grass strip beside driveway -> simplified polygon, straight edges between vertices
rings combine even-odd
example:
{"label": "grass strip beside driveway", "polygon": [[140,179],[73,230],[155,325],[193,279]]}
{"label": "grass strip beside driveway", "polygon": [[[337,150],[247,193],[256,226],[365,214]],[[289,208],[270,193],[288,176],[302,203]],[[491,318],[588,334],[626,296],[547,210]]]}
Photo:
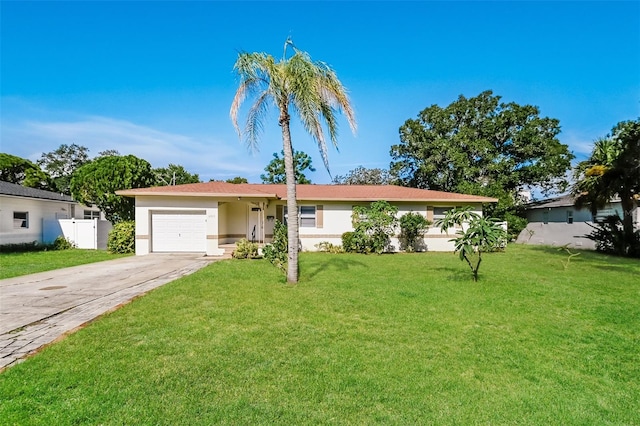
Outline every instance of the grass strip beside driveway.
{"label": "grass strip beside driveway", "polygon": [[112,254],[104,250],[94,250],[73,249],[69,250],[49,251],[15,253],[0,253],[0,279],[8,278],[63,268],[114,259],[130,255]]}
{"label": "grass strip beside driveway", "polygon": [[487,255],[477,284],[464,265],[453,254],[437,253],[372,256],[302,253],[300,285],[288,286],[281,275],[264,260],[217,262],[189,276],[166,285],[107,316],[0,375],[0,416],[6,424],[423,424],[640,424],[636,401],[640,400],[640,298],[640,262],[584,252],[565,267],[566,255],[557,250],[510,246],[506,252]]}

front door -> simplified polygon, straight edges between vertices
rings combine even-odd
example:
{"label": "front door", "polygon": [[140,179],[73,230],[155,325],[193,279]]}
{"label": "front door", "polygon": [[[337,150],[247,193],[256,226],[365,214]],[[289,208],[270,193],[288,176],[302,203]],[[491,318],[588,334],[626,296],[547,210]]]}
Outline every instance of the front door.
{"label": "front door", "polygon": [[247,239],[252,242],[262,242],[262,228],[261,224],[262,212],[259,207],[251,207],[249,212],[248,223],[247,235]]}

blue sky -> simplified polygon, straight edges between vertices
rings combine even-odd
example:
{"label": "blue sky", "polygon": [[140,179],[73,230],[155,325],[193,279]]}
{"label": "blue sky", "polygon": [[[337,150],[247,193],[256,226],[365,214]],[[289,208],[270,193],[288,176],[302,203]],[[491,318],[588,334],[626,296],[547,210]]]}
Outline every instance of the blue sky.
{"label": "blue sky", "polygon": [[[238,138],[229,119],[229,110],[238,82],[231,69],[239,51],[261,51],[280,57],[285,39],[290,35],[298,48],[331,65],[349,91],[356,113],[358,132],[353,136],[345,119],[340,120],[339,151],[329,150],[331,174],[344,174],[357,166],[388,168],[390,160],[389,148],[399,142],[398,128],[431,104],[446,106],[462,94],[469,98],[489,89],[506,101],[539,106],[541,115],[559,119],[563,130],[559,137],[580,160],[586,158],[595,139],[606,135],[617,122],[640,116],[640,2],[367,2],[313,1],[287,2],[13,2],[1,1],[0,151],[34,160],[64,143],[88,146],[91,156],[109,148],[146,159],[156,168],[177,163],[206,180],[243,176],[256,183],[273,153],[282,149],[276,111],[271,111],[258,153],[251,153]],[[317,171],[310,176],[315,184],[331,181],[312,140],[295,124],[292,130],[294,147],[312,155]]]}

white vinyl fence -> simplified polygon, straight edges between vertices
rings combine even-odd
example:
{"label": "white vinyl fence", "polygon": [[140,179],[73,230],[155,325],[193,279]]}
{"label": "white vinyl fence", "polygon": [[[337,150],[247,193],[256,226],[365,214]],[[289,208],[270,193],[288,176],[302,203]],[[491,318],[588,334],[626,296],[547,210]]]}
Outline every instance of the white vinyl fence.
{"label": "white vinyl fence", "polygon": [[43,243],[52,243],[58,236],[63,236],[75,244],[77,248],[86,249],[106,249],[108,234],[112,227],[110,221],[94,219],[56,219],[52,220],[43,220]]}

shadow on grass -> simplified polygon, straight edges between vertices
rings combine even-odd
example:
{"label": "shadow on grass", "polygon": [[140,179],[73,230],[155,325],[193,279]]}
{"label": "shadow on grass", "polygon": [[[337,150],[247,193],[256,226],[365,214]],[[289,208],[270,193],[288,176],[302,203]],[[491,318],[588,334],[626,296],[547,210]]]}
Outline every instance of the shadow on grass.
{"label": "shadow on grass", "polygon": [[360,268],[367,268],[366,264],[357,260],[355,260],[351,257],[344,257],[339,255],[337,256],[327,256],[327,260],[313,267],[308,268],[308,272],[304,274],[307,278],[312,279],[320,273],[331,270],[342,272],[347,271],[355,267]]}
{"label": "shadow on grass", "polygon": [[632,265],[608,264],[598,264],[593,266],[598,269],[611,272],[619,272],[637,275],[640,271],[640,263],[636,266]]}
{"label": "shadow on grass", "polygon": [[[441,271],[448,282],[449,281],[463,283],[473,283],[473,275],[469,268],[464,268],[444,267],[433,267],[432,269],[436,271]],[[482,278],[480,275],[480,281]]]}

